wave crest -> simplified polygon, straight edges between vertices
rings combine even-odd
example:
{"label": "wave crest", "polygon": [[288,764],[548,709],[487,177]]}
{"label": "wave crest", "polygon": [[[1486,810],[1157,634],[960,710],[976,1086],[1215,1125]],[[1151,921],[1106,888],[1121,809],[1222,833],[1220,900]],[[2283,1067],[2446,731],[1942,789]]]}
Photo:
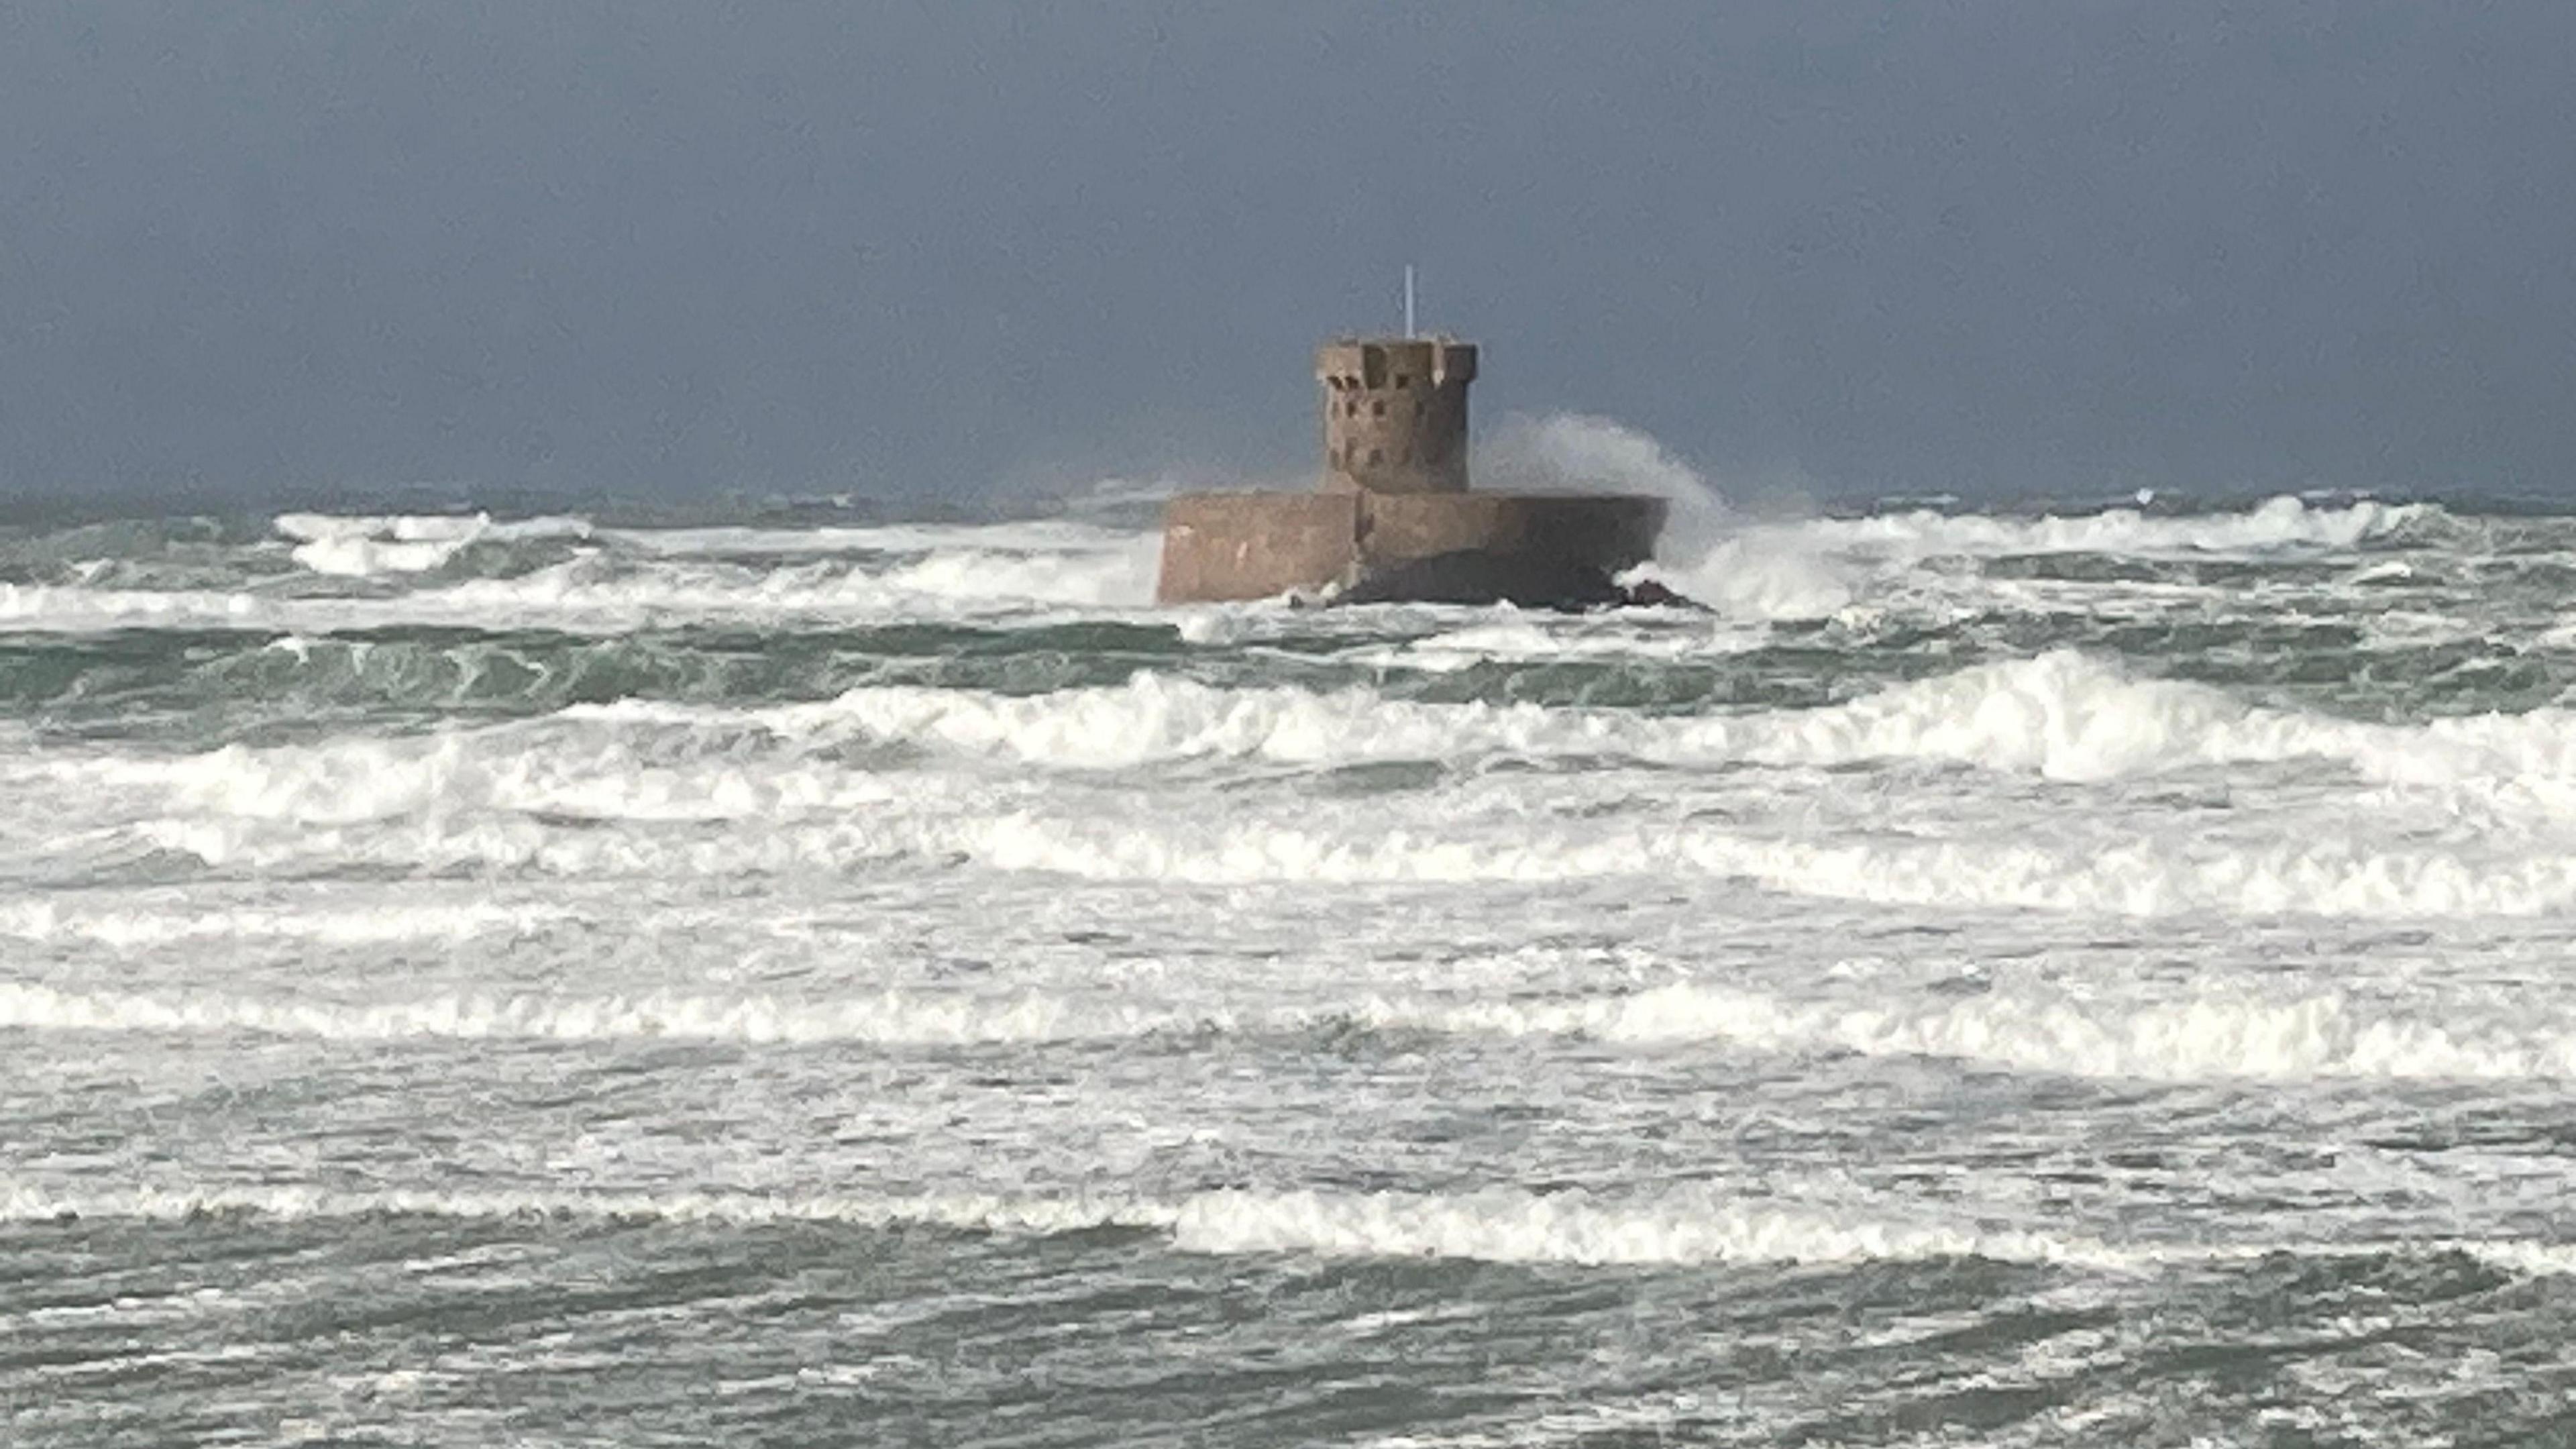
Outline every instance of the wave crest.
{"label": "wave crest", "polygon": [[1365,686],[1321,692],[1282,686],[1229,689],[1146,671],[1119,685],[1021,695],[908,686],[862,686],[827,702],[738,712],[636,701],[568,709],[566,718],[694,724],[746,723],[792,737],[842,734],[1064,769],[1115,769],[1201,758],[1255,759],[1295,764],[1520,757],[1617,757],[1675,766],[1761,765],[1828,767],[1889,760],[1934,760],[2069,781],[2099,781],[2197,766],[2313,759],[2348,765],[2369,780],[2414,784],[2534,777],[2576,779],[2576,735],[2564,710],[2382,726],[2250,705],[2209,686],[2141,676],[2081,652],[2061,650],[1895,686],[1845,705],[1728,715],[1662,716],[1629,711],[1514,704],[1411,702]]}
{"label": "wave crest", "polygon": [[2119,507],[2096,513],[2026,517],[1914,510],[1782,525],[1782,532],[1818,547],[1850,552],[1917,558],[1939,554],[1996,555],[2079,552],[2135,555],[2169,553],[2259,553],[2287,549],[2351,549],[2448,516],[2437,504],[2394,504],[2365,499],[2336,507],[2315,506],[2295,496],[2276,496],[2245,510],[2168,516]]}
{"label": "wave crest", "polygon": [[1764,1054],[1942,1058],[2068,1077],[2157,1080],[2576,1080],[2576,1028],[2478,1009],[2368,1007],[2335,993],[2283,999],[2217,991],[2174,1000],[2096,1000],[2025,987],[1955,1002],[1800,1000],[1744,989],[1681,982],[1620,995],[1491,1001],[1406,996],[1281,1006],[1250,1014],[1099,997],[904,991],[815,999],[661,993],[586,998],[474,993],[363,1005],[236,996],[69,991],[41,984],[0,984],[0,1030],[263,1035],[342,1041],[467,1040],[623,1041],[652,1039],[775,1044],[958,1045],[1128,1039],[1174,1032],[1307,1032],[1351,1023],[1368,1029],[1491,1036],[1582,1035],[1624,1044],[1712,1043]]}
{"label": "wave crest", "polygon": [[426,573],[443,567],[466,549],[480,542],[506,542],[544,538],[587,539],[594,531],[588,520],[575,517],[543,517],[499,522],[480,512],[467,515],[394,515],[348,516],[302,513],[281,514],[271,524],[278,533],[297,542],[290,555],[299,564],[316,574],[349,577]]}
{"label": "wave crest", "polygon": [[1638,1198],[1504,1188],[1449,1194],[1244,1189],[1197,1193],[1175,1200],[1097,1197],[789,1195],[736,1192],[341,1190],[301,1186],[144,1188],[68,1193],[13,1183],[0,1187],[0,1222],[35,1223],[105,1219],[172,1221],[239,1215],[294,1221],[403,1216],[512,1220],[547,1219],[740,1226],[804,1222],[870,1228],[917,1226],[1024,1236],[1048,1236],[1118,1228],[1161,1233],[1179,1251],[1207,1254],[1444,1259],[1586,1266],[1760,1264],[1850,1265],[1971,1259],[2133,1275],[2232,1264],[2278,1255],[2339,1259],[2466,1254],[2522,1276],[2576,1273],[2576,1249],[2529,1239],[2423,1238],[2237,1242],[2155,1241],[2120,1243],[2073,1234],[1772,1198],[1738,1198],[1696,1186]]}

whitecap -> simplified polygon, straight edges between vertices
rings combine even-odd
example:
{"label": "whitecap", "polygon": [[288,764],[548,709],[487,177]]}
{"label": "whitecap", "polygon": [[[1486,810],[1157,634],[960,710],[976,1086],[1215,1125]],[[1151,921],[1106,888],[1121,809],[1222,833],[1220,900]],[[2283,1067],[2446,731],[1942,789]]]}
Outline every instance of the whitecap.
{"label": "whitecap", "polygon": [[400,1215],[501,1221],[562,1219],[735,1227],[797,1222],[868,1228],[922,1226],[1019,1236],[1049,1236],[1119,1227],[1162,1234],[1179,1251],[1204,1254],[1446,1259],[1597,1267],[1711,1264],[1861,1264],[1976,1259],[2129,1275],[2234,1265],[2274,1256],[2347,1259],[2463,1253],[2515,1274],[2556,1277],[2576,1271],[2576,1248],[2531,1239],[2438,1238],[2121,1242],[2076,1233],[1887,1211],[1884,1207],[1736,1197],[1696,1186],[1631,1197],[1499,1187],[1459,1193],[1355,1193],[1292,1188],[1210,1191],[1169,1199],[1073,1196],[790,1194],[713,1191],[333,1189],[300,1185],[147,1187],[67,1191],[16,1182],[0,1187],[0,1222],[37,1223],[91,1219],[173,1221],[235,1215],[299,1222]]}

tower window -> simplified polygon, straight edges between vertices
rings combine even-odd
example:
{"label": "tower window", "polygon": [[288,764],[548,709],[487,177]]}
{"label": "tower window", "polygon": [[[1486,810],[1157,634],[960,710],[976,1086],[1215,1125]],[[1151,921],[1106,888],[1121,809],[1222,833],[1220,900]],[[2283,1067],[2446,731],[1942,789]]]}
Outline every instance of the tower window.
{"label": "tower window", "polygon": [[1383,449],[1372,448],[1369,453],[1369,461],[1371,465],[1381,464],[1383,460]]}
{"label": "tower window", "polygon": [[1406,389],[1409,385],[1409,375],[1396,375],[1393,379],[1393,385],[1398,389]]}
{"label": "tower window", "polygon": [[1386,403],[1383,399],[1375,401],[1372,405],[1372,415],[1378,417],[1384,417],[1386,413]]}

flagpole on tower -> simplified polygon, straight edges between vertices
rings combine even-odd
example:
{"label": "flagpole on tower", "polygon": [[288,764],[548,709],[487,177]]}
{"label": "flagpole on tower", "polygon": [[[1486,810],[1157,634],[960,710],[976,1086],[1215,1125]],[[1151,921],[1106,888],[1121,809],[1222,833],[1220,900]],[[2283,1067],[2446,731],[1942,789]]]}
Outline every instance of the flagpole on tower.
{"label": "flagpole on tower", "polygon": [[1417,337],[1416,315],[1415,267],[1409,263],[1404,266],[1404,309],[1405,335],[1408,340]]}

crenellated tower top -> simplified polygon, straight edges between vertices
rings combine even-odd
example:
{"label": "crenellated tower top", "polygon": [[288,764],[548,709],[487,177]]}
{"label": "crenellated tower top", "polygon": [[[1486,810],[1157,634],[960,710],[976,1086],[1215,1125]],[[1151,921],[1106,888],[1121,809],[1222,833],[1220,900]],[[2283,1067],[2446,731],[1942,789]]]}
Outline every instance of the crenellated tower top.
{"label": "crenellated tower top", "polygon": [[1477,372],[1477,347],[1449,338],[1341,339],[1318,348],[1315,372],[1322,386],[1326,490],[1385,494],[1458,493],[1468,490],[1468,386]]}

